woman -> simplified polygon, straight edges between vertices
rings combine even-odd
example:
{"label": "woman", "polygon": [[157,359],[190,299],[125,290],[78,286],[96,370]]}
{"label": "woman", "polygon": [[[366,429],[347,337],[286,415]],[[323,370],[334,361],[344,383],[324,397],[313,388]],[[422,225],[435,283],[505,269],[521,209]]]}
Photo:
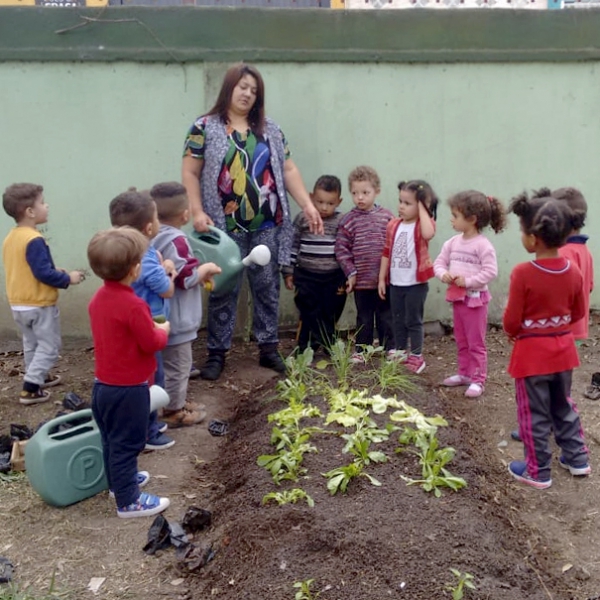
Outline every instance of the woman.
{"label": "woman", "polygon": [[[286,370],[278,351],[279,265],[289,264],[292,235],[292,228],[287,190],[302,209],[314,232],[322,233],[323,225],[320,216],[311,201],[298,170],[291,158],[285,137],[277,125],[264,115],[264,84],[258,69],[240,62],[226,72],[216,104],[207,114],[197,119],[190,129],[185,142],[182,170],[182,181],[189,195],[194,227],[199,233],[213,225],[226,232],[238,245],[243,259],[257,244],[266,244],[271,252],[271,262],[265,267],[251,267],[247,269],[253,304],[253,328],[260,352],[259,365],[281,372]],[[224,368],[226,352],[230,349],[235,323],[237,301],[242,277],[241,273],[234,292],[220,296],[210,295],[208,309],[208,358],[201,372],[202,379],[217,380]]]}

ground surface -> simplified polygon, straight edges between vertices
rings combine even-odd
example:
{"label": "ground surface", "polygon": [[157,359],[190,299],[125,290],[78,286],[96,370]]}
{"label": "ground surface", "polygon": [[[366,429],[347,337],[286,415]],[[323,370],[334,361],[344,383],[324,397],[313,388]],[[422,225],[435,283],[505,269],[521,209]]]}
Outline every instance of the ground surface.
{"label": "ground surface", "polygon": [[[463,398],[461,389],[443,390],[437,383],[454,371],[455,354],[452,336],[426,338],[427,369],[422,376],[422,390],[409,401],[426,414],[443,414],[451,425],[439,433],[443,443],[456,447],[457,455],[449,470],[467,479],[469,487],[457,493],[445,492],[439,500],[416,486],[407,487],[400,474],[415,474],[416,458],[394,455],[395,443],[383,444],[391,462],[369,469],[384,484],[377,489],[364,480],[351,483],[348,495],[329,496],[321,473],[348,462],[338,438],[324,437],[315,440],[320,452],[304,459],[310,476],[299,484],[315,499],[315,505],[261,506],[263,495],[276,489],[267,472],[255,465],[257,456],[271,452],[267,415],[282,406],[273,400],[276,376],[258,366],[253,345],[237,344],[220,381],[212,384],[199,380],[190,382],[190,398],[207,404],[209,416],[230,419],[231,433],[222,439],[209,436],[205,425],[171,432],[177,443],[171,450],[142,454],[139,465],[153,474],[147,490],[170,497],[172,504],[165,517],[179,522],[190,505],[212,510],[212,528],[195,536],[194,543],[215,550],[214,560],[190,574],[180,568],[173,548],[148,556],[142,553],[151,519],[120,520],[106,492],[62,510],[45,505],[24,479],[0,483],[0,554],[15,564],[14,582],[45,592],[55,572],[55,587],[73,600],[95,597],[86,587],[93,577],[105,578],[96,596],[100,598],[138,600],[152,598],[179,600],[223,599],[277,600],[294,599],[293,583],[314,578],[312,590],[322,600],[377,600],[391,598],[426,600],[451,597],[444,585],[454,580],[450,568],[473,574],[477,588],[464,597],[481,599],[584,600],[600,597],[600,564],[598,451],[600,440],[600,404],[581,397],[600,361],[600,348],[591,343],[581,349],[583,367],[575,373],[573,396],[579,403],[595,473],[582,481],[555,467],[552,488],[542,492],[520,486],[507,475],[505,463],[521,456],[521,446],[508,437],[516,422],[512,386],[505,369],[510,348],[500,332],[489,332],[490,376],[485,395],[476,401]],[[34,426],[55,414],[66,391],[72,390],[89,399],[93,369],[93,353],[83,345],[67,347],[57,368],[65,383],[53,390],[53,403],[26,408],[18,404],[21,356],[7,345],[0,357],[0,433],[7,433],[11,422]],[[590,332],[596,340],[600,329],[597,318]],[[198,361],[203,356],[200,343],[196,349]]]}

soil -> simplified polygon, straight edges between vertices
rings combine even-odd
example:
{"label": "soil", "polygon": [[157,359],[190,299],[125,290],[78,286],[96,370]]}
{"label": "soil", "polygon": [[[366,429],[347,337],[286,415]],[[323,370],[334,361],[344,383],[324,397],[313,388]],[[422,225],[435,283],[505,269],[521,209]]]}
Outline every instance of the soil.
{"label": "soil", "polygon": [[[509,438],[516,421],[512,382],[505,371],[510,348],[501,331],[489,331],[489,378],[484,396],[476,400],[464,398],[464,388],[442,389],[438,383],[455,369],[455,346],[451,335],[425,338],[427,369],[419,378],[421,389],[406,400],[427,415],[443,414],[450,426],[439,430],[440,441],[457,449],[449,470],[469,483],[465,489],[435,497],[417,486],[407,486],[401,475],[417,476],[418,462],[412,454],[395,454],[395,439],[380,445],[391,460],[367,468],[383,485],[374,488],[364,477],[351,483],[346,494],[330,495],[321,473],[350,462],[338,437],[321,435],[313,440],[320,452],[305,456],[307,475],[296,484],[283,483],[280,489],[303,488],[316,504],[261,505],[264,494],[278,490],[267,471],[255,464],[258,455],[271,453],[269,414],[283,406],[276,398],[277,374],[258,366],[255,345],[238,342],[231,351],[224,374],[218,382],[190,381],[190,399],[207,404],[208,418],[226,419],[231,426],[228,436],[210,437],[205,424],[169,432],[177,442],[171,449],[141,454],[138,465],[153,475],[147,491],[170,497],[171,506],[164,515],[171,522],[180,522],[190,505],[212,511],[212,526],[190,538],[201,550],[211,549],[212,560],[201,567],[179,560],[173,547],[149,556],[142,551],[152,519],[118,520],[113,503],[106,492],[65,508],[47,506],[23,477],[12,480],[0,479],[0,554],[15,564],[13,582],[41,595],[51,587],[64,598],[78,600],[95,596],[87,587],[92,578],[104,578],[96,597],[107,599],[238,600],[293,600],[294,583],[312,579],[312,598],[323,600],[381,600],[391,598],[425,600],[452,598],[447,584],[457,584],[450,568],[474,575],[475,590],[466,590],[465,598],[497,600],[584,600],[600,598],[600,536],[594,535],[599,522],[600,481],[595,473],[586,478],[574,478],[555,463],[552,488],[541,492],[516,483],[506,472],[508,461],[522,458],[522,446]],[[22,355],[6,344],[0,357],[0,434],[8,433],[11,422],[33,427],[55,415],[67,390],[89,399],[93,373],[93,351],[80,342],[65,349],[56,370],[64,380],[48,403],[30,407],[19,405]],[[582,396],[600,361],[600,348],[590,341],[580,349],[582,366],[574,375],[573,397],[579,404],[594,469],[600,441],[600,404]],[[590,336],[594,341],[600,332],[600,319],[594,315]],[[204,356],[202,335],[194,350],[198,364]],[[281,349],[291,351],[294,341],[285,338]]]}

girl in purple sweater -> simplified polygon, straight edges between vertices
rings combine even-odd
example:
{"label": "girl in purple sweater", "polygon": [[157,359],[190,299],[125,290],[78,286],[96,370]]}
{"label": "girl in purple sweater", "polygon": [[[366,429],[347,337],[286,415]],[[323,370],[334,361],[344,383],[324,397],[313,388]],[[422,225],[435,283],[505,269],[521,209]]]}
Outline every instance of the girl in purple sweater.
{"label": "girl in purple sweater", "polygon": [[487,284],[497,277],[498,270],[495,250],[491,242],[480,233],[488,225],[498,234],[505,226],[505,210],[499,200],[474,190],[468,190],[451,197],[448,202],[452,211],[451,225],[458,234],[445,242],[438,257],[434,262],[435,276],[448,285],[446,300],[453,304],[454,334],[458,352],[458,373],[447,377],[442,384],[449,387],[469,386],[464,395],[471,398],[479,397],[483,393],[487,374],[487,351],[485,341],[487,326],[488,305],[491,298]]}

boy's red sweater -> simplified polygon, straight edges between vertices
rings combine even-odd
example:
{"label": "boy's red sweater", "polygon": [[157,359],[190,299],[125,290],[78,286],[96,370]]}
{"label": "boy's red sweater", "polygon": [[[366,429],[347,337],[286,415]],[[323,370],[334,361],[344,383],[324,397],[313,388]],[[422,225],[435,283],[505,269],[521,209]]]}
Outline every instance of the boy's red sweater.
{"label": "boy's red sweater", "polygon": [[94,342],[95,362],[95,376],[101,383],[118,386],[138,385],[149,381],[156,369],[155,353],[166,346],[168,336],[164,330],[156,328],[148,304],[136,296],[131,287],[117,282],[105,281],[103,286],[98,290],[90,302],[88,309]]}

